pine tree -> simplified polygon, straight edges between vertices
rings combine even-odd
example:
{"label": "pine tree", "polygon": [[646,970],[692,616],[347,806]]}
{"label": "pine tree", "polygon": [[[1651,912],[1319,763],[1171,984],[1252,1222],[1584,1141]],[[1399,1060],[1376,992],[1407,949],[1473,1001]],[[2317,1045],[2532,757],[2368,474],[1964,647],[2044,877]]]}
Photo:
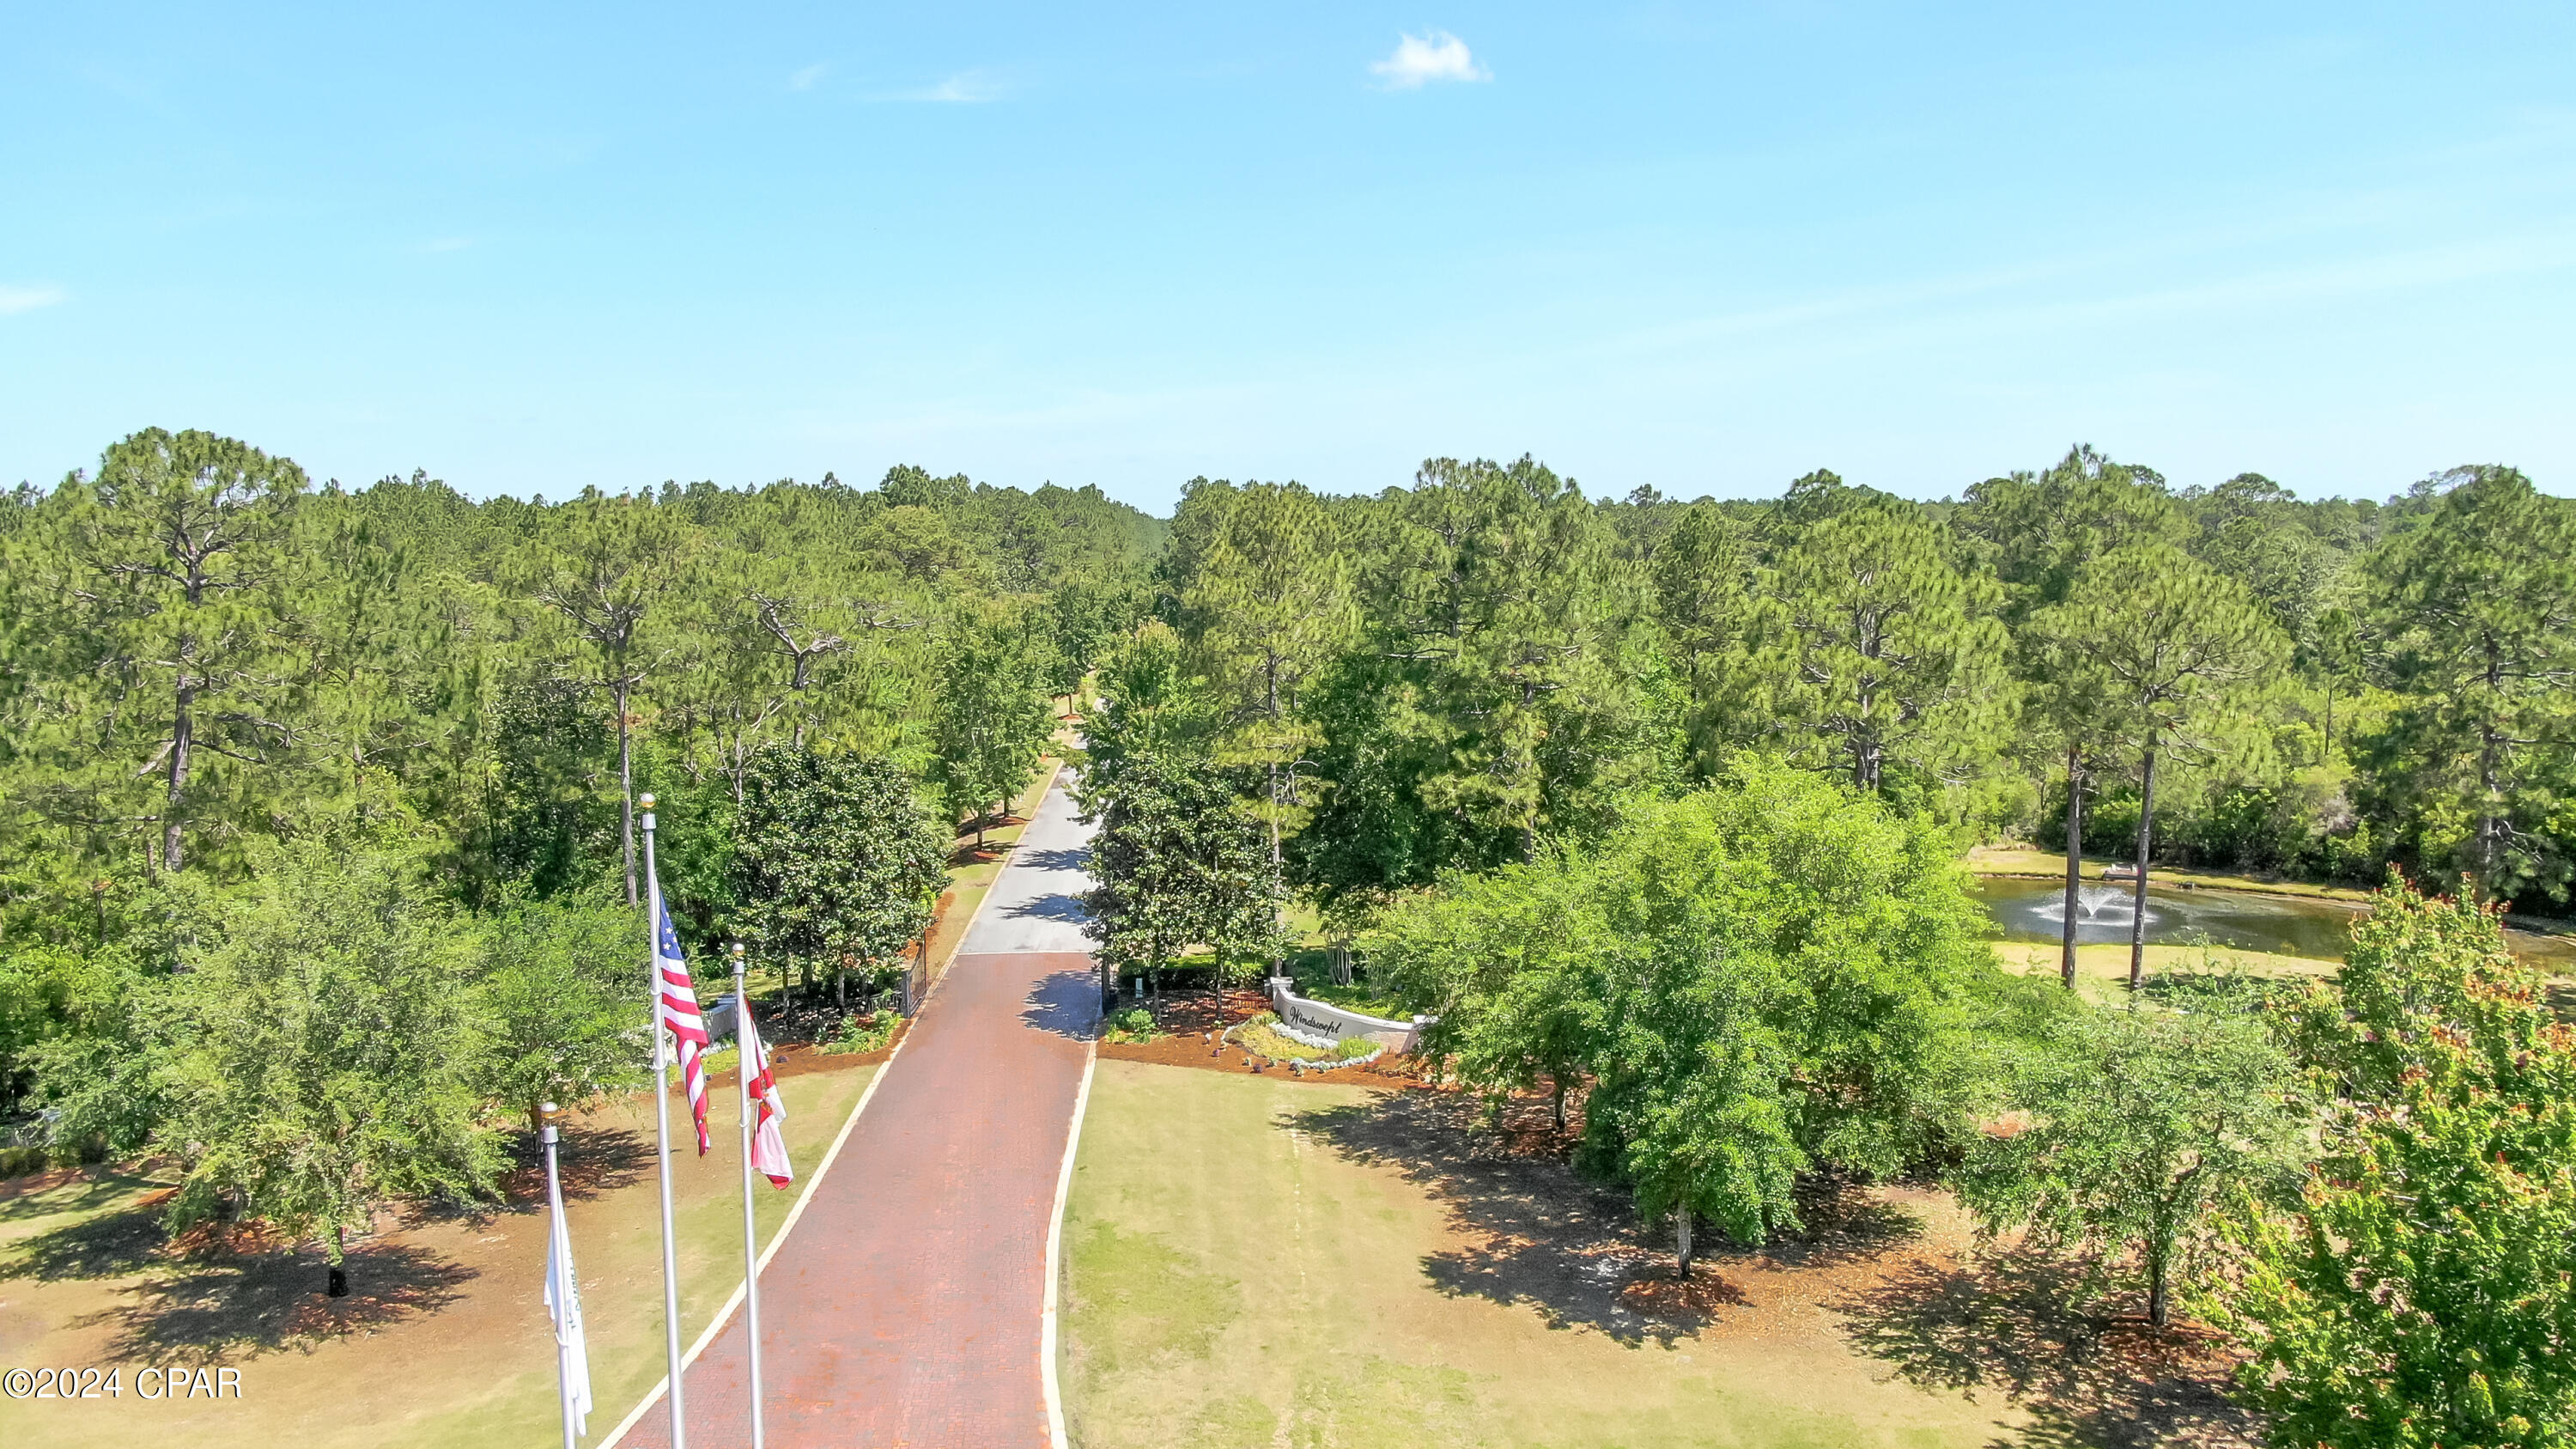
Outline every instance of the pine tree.
{"label": "pine tree", "polygon": [[569,504],[557,527],[533,542],[521,568],[523,585],[534,600],[552,612],[593,657],[595,672],[583,675],[582,683],[607,695],[613,705],[620,792],[620,842],[628,903],[638,901],[633,832],[633,740],[637,695],[660,661],[646,645],[645,623],[674,591],[692,560],[696,540],[684,520],[644,499],[591,494]]}
{"label": "pine tree", "polygon": [[1832,760],[1858,790],[1876,791],[1890,762],[1938,778],[1990,750],[2011,721],[2010,680],[2005,668],[2006,633],[1994,616],[2000,593],[1990,578],[1963,572],[1944,556],[1937,533],[1915,510],[1902,505],[1851,507],[1805,529],[1783,555],[1769,582],[1772,600],[1761,625],[1776,656],[1775,708],[1791,735],[1791,756],[1819,765]]}
{"label": "pine tree", "polygon": [[2245,689],[2285,664],[2288,646],[2269,617],[2234,580],[2221,578],[2170,544],[2151,542],[2123,547],[2084,564],[2076,573],[2064,601],[2033,616],[2029,629],[2061,658],[2087,660],[2103,681],[2114,716],[2139,764],[2141,792],[2130,974],[2131,989],[2143,985],[2144,935],[2157,767],[2165,753],[2203,754]]}
{"label": "pine tree", "polygon": [[1657,616],[1668,654],[1689,701],[1686,722],[1693,765],[1702,776],[1714,772],[1728,752],[1768,732],[1767,681],[1778,672],[1759,656],[1759,588],[1752,532],[1716,504],[1703,502],[1688,509],[1656,548],[1651,565]]}
{"label": "pine tree", "polygon": [[2402,787],[2424,815],[2463,817],[2470,827],[2457,852],[2483,892],[2502,898],[2528,888],[2557,893],[2569,878],[2570,864],[2550,836],[2534,827],[2565,808],[2559,789],[2576,736],[2576,537],[2576,518],[2565,501],[2540,495],[2523,475],[2505,467],[2459,469],[2440,481],[2449,487],[2418,527],[2394,540],[2372,562],[2387,677],[2407,698],[2392,720],[2393,745],[2405,764]]}
{"label": "pine tree", "polygon": [[[64,646],[82,657],[68,669],[104,684],[100,723],[123,736],[145,730],[156,736],[149,758],[124,766],[136,776],[160,773],[159,854],[162,868],[179,871],[188,860],[187,827],[204,793],[202,755],[239,765],[277,764],[296,740],[296,721],[283,716],[296,691],[284,626],[296,607],[290,512],[308,483],[294,462],[206,432],[146,429],[107,449],[96,480],[67,482],[72,501],[63,589],[81,628]],[[92,736],[91,750],[122,743]]]}
{"label": "pine tree", "polygon": [[1189,650],[1190,667],[1225,704],[1229,724],[1220,745],[1221,759],[1261,769],[1264,784],[1255,807],[1268,832],[1273,863],[1280,859],[1280,841],[1305,819],[1297,779],[1317,736],[1300,707],[1301,693],[1344,644],[1352,626],[1350,567],[1332,518],[1303,486],[1253,483],[1238,492],[1181,598],[1181,616],[1197,625]]}

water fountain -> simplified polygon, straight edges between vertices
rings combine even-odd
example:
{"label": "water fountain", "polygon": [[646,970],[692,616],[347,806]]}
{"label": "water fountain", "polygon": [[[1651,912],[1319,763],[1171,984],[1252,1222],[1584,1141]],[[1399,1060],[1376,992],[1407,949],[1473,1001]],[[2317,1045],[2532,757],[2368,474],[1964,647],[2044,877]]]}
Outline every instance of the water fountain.
{"label": "water fountain", "polygon": [[[2328,958],[2340,957],[2346,948],[2352,908],[2344,903],[2213,890],[2181,890],[2151,885],[2145,921],[2148,944],[2179,944],[2203,940],[2225,947]],[[2005,939],[2054,942],[2062,936],[2068,912],[2062,880],[1990,877],[1980,880],[1978,892]],[[2073,906],[2078,940],[2083,943],[2128,942],[2135,920],[2134,886],[2089,881],[2080,886]]]}
{"label": "water fountain", "polygon": [[[2076,893],[2076,909],[2079,932],[2089,927],[2126,929],[2136,919],[2134,893],[2128,888],[2109,886],[2081,886]],[[2066,918],[2066,903],[2061,892],[2031,907],[2030,916],[2062,924]],[[2158,920],[2160,912],[2151,905],[2145,918],[2151,926]]]}

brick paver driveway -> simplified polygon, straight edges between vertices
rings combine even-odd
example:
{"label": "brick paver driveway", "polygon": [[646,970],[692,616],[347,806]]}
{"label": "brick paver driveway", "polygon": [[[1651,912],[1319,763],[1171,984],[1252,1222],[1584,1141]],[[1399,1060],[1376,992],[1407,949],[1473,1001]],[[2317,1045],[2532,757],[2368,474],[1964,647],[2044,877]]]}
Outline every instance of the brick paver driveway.
{"label": "brick paver driveway", "polygon": [[[1059,1181],[1097,1015],[1096,984],[1077,905],[1090,830],[1077,821],[1062,778],[1046,798],[981,913],[824,1179],[761,1278],[767,1444],[775,1446],[1045,1446],[1051,1434],[1040,1358],[1046,1258]],[[748,1444],[744,1327],[739,1312],[686,1372],[687,1437],[696,1449]],[[622,1442],[630,1446],[667,1446],[667,1407],[657,1399]]]}

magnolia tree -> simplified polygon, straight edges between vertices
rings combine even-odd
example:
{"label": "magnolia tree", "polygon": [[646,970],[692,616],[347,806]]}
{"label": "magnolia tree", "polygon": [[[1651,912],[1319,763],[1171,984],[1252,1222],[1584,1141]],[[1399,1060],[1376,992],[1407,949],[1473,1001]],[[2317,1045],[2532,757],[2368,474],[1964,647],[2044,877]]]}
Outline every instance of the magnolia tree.
{"label": "magnolia tree", "polygon": [[1085,929],[1100,945],[1103,1000],[1113,995],[1116,962],[1132,962],[1152,976],[1189,946],[1203,944],[1215,948],[1213,985],[1220,992],[1229,960],[1269,954],[1279,935],[1277,920],[1283,894],[1261,822],[1236,808],[1231,789],[1205,762],[1173,761],[1151,754],[1125,759],[1114,777],[1087,785],[1089,807],[1101,824],[1090,850],[1094,888],[1084,895]]}
{"label": "magnolia tree", "polygon": [[733,840],[732,882],[745,935],[778,967],[783,986],[792,967],[810,984],[818,967],[833,975],[836,1004],[846,1005],[847,974],[885,969],[932,924],[934,902],[944,882],[947,836],[921,807],[909,776],[890,760],[780,744],[765,748],[751,763]]}

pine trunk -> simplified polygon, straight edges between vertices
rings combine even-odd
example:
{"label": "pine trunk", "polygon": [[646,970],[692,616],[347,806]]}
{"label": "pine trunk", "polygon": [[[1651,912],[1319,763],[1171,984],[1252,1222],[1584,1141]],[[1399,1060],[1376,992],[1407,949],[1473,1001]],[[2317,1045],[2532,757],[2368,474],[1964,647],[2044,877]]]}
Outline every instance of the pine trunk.
{"label": "pine trunk", "polygon": [[163,867],[174,874],[183,867],[182,819],[182,800],[189,778],[193,736],[193,709],[194,689],[184,678],[176,690],[171,750],[167,770],[167,784],[162,846]]}
{"label": "pine trunk", "polygon": [[2141,811],[2136,844],[2136,877],[2133,896],[2132,947],[2128,985],[2133,992],[2141,989],[2143,982],[2144,937],[2147,914],[2148,867],[2151,843],[2156,758],[2157,754],[2155,736],[2150,732],[2143,757]]}
{"label": "pine trunk", "polygon": [[[630,698],[629,687],[621,678],[615,689],[621,793],[621,840],[626,896],[630,907],[636,906],[639,900],[634,844],[634,799],[631,764],[631,733],[628,710]],[[649,929],[659,930],[657,923]]]}
{"label": "pine trunk", "polygon": [[2080,864],[2083,802],[2083,782],[2079,752],[2070,747],[2067,771],[2069,787],[2065,856],[2066,874],[2062,931],[2061,976],[2065,989],[2074,990],[2076,983],[2078,921],[2080,898]]}

